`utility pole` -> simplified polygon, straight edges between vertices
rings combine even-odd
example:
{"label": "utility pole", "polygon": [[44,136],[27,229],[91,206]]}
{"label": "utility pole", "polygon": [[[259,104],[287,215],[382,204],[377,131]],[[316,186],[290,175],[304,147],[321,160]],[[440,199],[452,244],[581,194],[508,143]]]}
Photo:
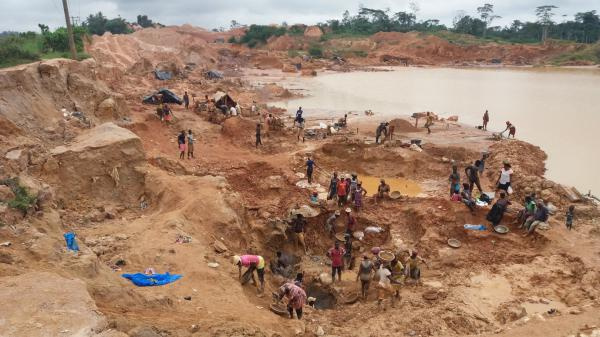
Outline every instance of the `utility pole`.
{"label": "utility pole", "polygon": [[77,60],[77,55],[73,34],[73,29],[71,25],[69,13],[68,9],[67,0],[62,0],[64,12],[66,23],[68,35],[68,39],[70,51],[71,53],[71,57],[73,60]]}

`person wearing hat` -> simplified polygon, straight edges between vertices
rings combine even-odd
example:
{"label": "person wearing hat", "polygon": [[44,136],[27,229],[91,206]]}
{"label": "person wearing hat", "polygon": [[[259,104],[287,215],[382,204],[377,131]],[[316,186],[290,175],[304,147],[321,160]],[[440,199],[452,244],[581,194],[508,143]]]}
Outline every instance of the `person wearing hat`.
{"label": "person wearing hat", "polygon": [[361,296],[363,300],[367,298],[369,288],[372,277],[372,273],[374,269],[374,264],[365,253],[362,261],[361,261],[357,275],[357,281],[361,281]]}
{"label": "person wearing hat", "polygon": [[[503,168],[501,168],[499,177],[498,178],[496,183],[497,187],[497,191],[503,190],[510,194],[512,193],[511,182],[511,180],[513,173],[510,162],[506,160],[504,160],[503,164]],[[510,192],[509,190],[510,187]]]}
{"label": "person wearing hat", "polygon": [[345,211],[347,216],[346,229],[346,233],[352,235],[355,229],[356,225],[356,220],[351,213],[352,213],[352,210],[350,208],[346,208]]}
{"label": "person wearing hat", "polygon": [[389,198],[390,188],[391,187],[387,184],[386,183],[384,179],[381,179],[380,182],[380,186],[379,184],[378,189],[375,200],[376,202],[385,198]]}
{"label": "person wearing hat", "polygon": [[338,276],[338,280],[341,281],[342,275],[341,277],[343,266],[343,257],[346,252],[344,248],[340,247],[340,243],[336,240],[333,248],[328,249],[327,256],[331,259],[332,273],[332,281],[335,282],[335,277],[337,273]]}
{"label": "person wearing hat", "polygon": [[340,215],[341,214],[339,210],[336,210],[327,220],[325,226],[325,228],[331,238],[335,236],[335,228],[336,222]]}
{"label": "person wearing hat", "polygon": [[306,225],[306,221],[301,213],[297,212],[296,216],[297,217],[292,220],[292,229],[295,235],[295,245],[297,250],[299,244],[302,245],[305,254],[307,254],[307,248],[305,243],[304,234]]}
{"label": "person wearing hat", "polygon": [[[234,255],[232,261],[234,265],[238,266],[238,270],[239,274],[238,277],[242,284],[243,285],[250,279],[246,276],[249,274],[259,293],[261,293],[264,289],[264,275],[265,261],[263,257],[259,255]],[[254,276],[254,271],[256,271],[260,284],[260,288]],[[243,267],[248,267],[243,277],[241,271]]]}

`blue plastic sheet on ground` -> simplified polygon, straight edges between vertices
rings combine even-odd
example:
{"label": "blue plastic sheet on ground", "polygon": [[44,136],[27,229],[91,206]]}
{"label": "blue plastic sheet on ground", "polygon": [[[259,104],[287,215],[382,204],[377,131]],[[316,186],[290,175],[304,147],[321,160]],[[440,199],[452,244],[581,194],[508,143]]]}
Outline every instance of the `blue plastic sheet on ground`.
{"label": "blue plastic sheet on ground", "polygon": [[168,273],[162,274],[147,275],[142,273],[136,273],[134,274],[122,274],[122,277],[126,278],[130,280],[137,286],[156,286],[163,285],[174,282],[182,277],[182,275],[176,274],[172,274]]}
{"label": "blue plastic sheet on ground", "polygon": [[71,250],[75,251],[79,251],[79,248],[77,243],[75,239],[75,234],[72,232],[68,232],[64,234],[64,236],[66,243],[68,249]]}

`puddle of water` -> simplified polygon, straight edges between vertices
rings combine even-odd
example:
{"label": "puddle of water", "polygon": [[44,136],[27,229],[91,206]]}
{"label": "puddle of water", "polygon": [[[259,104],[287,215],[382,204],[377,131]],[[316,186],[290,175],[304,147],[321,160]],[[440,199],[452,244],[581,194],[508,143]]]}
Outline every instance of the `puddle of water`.
{"label": "puddle of water", "polygon": [[421,193],[421,189],[419,185],[414,181],[408,179],[402,178],[394,178],[380,177],[359,175],[358,178],[362,183],[362,187],[366,190],[369,196],[373,195],[377,192],[380,181],[381,178],[385,179],[386,183],[390,186],[390,191],[400,191],[402,195],[416,196]]}

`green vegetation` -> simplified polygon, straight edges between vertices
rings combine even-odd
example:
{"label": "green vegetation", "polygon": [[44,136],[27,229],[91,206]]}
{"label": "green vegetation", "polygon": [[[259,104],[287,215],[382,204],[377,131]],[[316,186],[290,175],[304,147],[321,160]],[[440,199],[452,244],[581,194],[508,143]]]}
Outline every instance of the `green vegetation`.
{"label": "green vegetation", "polygon": [[[486,4],[476,9],[478,17],[467,15],[463,10],[454,18],[452,29],[440,24],[438,19],[417,20],[418,8],[413,8],[411,12],[400,12],[392,13],[388,10],[383,10],[360,7],[357,15],[352,16],[347,10],[343,15],[343,20],[330,20],[320,25],[323,30],[328,32],[328,38],[350,36],[365,36],[380,32],[406,32],[413,31],[437,34],[441,32],[451,32],[470,35],[480,38],[486,38],[482,42],[488,41],[526,43],[540,42],[548,39],[573,41],[580,43],[593,43],[600,40],[600,17],[595,10],[575,14],[573,20],[566,20],[557,24],[553,19],[555,6],[540,6],[532,10],[536,15],[538,20],[534,22],[523,22],[516,19],[507,27],[491,26],[495,19],[500,18],[495,12],[493,4]],[[458,39],[458,43],[466,42],[470,44],[473,40]]]}
{"label": "green vegetation", "polygon": [[[126,34],[132,32],[128,22],[121,18],[108,19],[101,13],[103,12],[99,12],[95,14],[90,14],[85,21],[84,26],[90,34],[101,35],[106,32],[110,32],[113,34]],[[142,23],[146,25],[152,25],[152,21],[147,18],[147,16],[142,16],[138,15],[138,22],[142,22],[139,24],[143,27]]]}
{"label": "green vegetation", "polygon": [[[6,32],[0,33],[0,67],[7,67],[36,61],[44,59],[61,58],[70,58],[68,42],[67,31],[65,27],[60,27],[51,32],[46,24],[39,24],[40,33],[32,32],[19,33],[17,32]],[[87,39],[89,34],[95,34],[100,35],[110,31],[113,34],[126,34],[132,32],[131,24],[120,17],[108,19],[100,12],[88,16],[85,22],[80,26],[74,26],[74,37],[79,60],[90,57],[83,52],[84,39]],[[137,24],[142,27],[163,26],[159,23],[155,23],[145,15],[137,15]]]}
{"label": "green vegetation", "polygon": [[319,58],[323,57],[323,47],[317,44],[313,44],[309,47],[308,51],[309,55],[316,58]]}
{"label": "green vegetation", "polygon": [[[52,32],[49,31],[47,26],[41,24],[42,33],[38,34],[34,32],[18,33],[11,34],[0,37],[0,67],[5,67],[47,59],[64,57],[66,58],[70,57],[66,29],[61,27]],[[79,59],[90,57],[86,54],[82,53],[83,49],[83,40],[87,33],[83,27],[75,27],[74,32],[76,45]]]}
{"label": "green vegetation", "polygon": [[288,51],[288,55],[290,58],[294,58],[302,55],[300,53],[298,50],[291,49],[289,50]]}
{"label": "green vegetation", "polygon": [[32,44],[30,39],[27,39],[18,35],[11,35],[0,38],[0,67],[5,67],[17,65],[26,62],[32,62],[40,59],[40,55],[31,51]]}
{"label": "green vegetation", "polygon": [[589,63],[600,64],[600,43],[595,43],[597,44],[587,46],[578,50],[564,53],[557,56],[551,60],[552,64],[559,65],[572,62],[577,63]]}
{"label": "green vegetation", "polygon": [[35,205],[37,201],[37,197],[29,194],[26,188],[20,185],[17,178],[9,178],[0,180],[0,184],[9,186],[16,197],[8,201],[8,206],[15,209],[19,210],[25,215],[29,209]]}
{"label": "green vegetation", "polygon": [[287,29],[287,34],[291,36],[303,36],[305,28],[305,26],[303,25],[293,25]]}
{"label": "green vegetation", "polygon": [[251,25],[244,35],[240,40],[240,43],[245,43],[251,48],[255,47],[260,43],[265,44],[270,37],[275,36],[283,36],[286,32],[286,27],[280,27],[261,25]]}

